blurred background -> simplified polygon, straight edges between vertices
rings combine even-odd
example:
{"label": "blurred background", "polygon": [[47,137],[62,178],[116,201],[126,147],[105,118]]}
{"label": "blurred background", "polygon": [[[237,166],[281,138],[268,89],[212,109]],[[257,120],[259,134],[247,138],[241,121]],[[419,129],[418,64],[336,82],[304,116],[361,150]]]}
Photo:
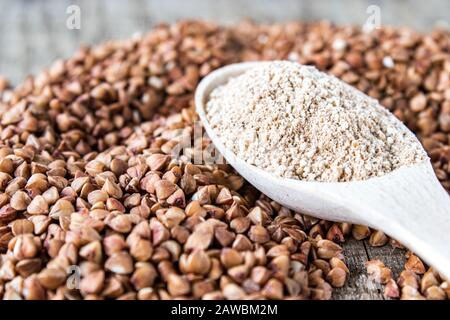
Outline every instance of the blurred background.
{"label": "blurred background", "polygon": [[[421,31],[429,31],[435,27],[450,28],[450,1],[445,0],[260,0],[40,0],[0,0],[0,74],[6,77],[14,84],[20,83],[27,74],[34,74],[51,63],[54,59],[68,57],[82,44],[94,44],[108,39],[129,37],[137,32],[145,32],[159,22],[171,22],[185,18],[195,18],[211,20],[224,24],[231,24],[247,18],[260,22],[277,22],[293,20],[309,21],[327,19],[339,24],[350,24],[363,25],[370,14],[368,7],[374,4],[380,8],[381,25],[408,26]],[[73,18],[79,9],[79,28]]]}

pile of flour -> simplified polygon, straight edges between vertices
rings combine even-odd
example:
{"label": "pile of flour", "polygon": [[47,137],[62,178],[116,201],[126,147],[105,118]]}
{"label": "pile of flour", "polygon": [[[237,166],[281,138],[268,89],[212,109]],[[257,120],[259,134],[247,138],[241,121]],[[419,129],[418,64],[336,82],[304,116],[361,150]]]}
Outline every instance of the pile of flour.
{"label": "pile of flour", "polygon": [[398,168],[423,161],[427,156],[421,145],[407,128],[387,110],[376,101],[334,77],[321,72],[315,68],[285,61],[264,62],[239,76],[231,79],[224,85],[213,89],[206,107],[207,116],[213,129],[227,148],[231,150],[240,158],[277,176],[312,181],[324,181],[328,182],[362,180],[377,176],[381,176]]}

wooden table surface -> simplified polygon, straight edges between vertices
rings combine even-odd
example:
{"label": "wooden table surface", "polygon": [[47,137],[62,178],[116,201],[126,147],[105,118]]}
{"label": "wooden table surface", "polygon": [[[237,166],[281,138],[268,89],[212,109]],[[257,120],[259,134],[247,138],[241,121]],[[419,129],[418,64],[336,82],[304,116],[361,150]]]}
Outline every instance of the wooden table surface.
{"label": "wooden table surface", "polygon": [[[374,1],[358,0],[316,0],[312,1],[286,0],[210,0],[103,0],[99,1],[87,0],[72,1],[68,0],[0,0],[0,73],[16,84],[23,80],[26,75],[36,73],[57,58],[69,57],[80,44],[95,44],[109,39],[130,37],[133,33],[146,31],[159,22],[171,22],[184,18],[198,18],[211,20],[226,24],[237,22],[247,17],[257,21],[270,22],[274,21],[326,19],[339,23],[363,24],[367,18],[366,8],[371,4],[379,5],[381,12],[381,20],[382,24],[406,25],[425,31],[430,30],[434,25],[449,26],[450,1],[444,0],[383,0]],[[349,240],[344,244],[344,252],[351,275],[345,288],[335,290],[334,299],[383,299],[382,288],[367,278],[364,265],[367,260],[378,258],[391,268],[395,276],[399,274],[405,260],[404,251],[393,248],[389,245],[379,248],[374,248],[364,241]],[[66,27],[67,6],[77,4],[81,10],[81,30],[71,30]]]}

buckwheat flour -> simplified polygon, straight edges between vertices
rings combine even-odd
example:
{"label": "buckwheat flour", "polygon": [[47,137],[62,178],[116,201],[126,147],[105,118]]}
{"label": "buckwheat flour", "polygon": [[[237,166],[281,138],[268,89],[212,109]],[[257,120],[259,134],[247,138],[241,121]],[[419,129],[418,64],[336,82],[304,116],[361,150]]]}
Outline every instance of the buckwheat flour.
{"label": "buckwheat flour", "polygon": [[212,92],[206,107],[207,114],[211,125],[223,143],[239,157],[252,164],[279,176],[312,181],[343,181],[362,180],[386,174],[397,168],[422,161],[426,158],[426,154],[411,132],[398,120],[375,100],[353,88],[336,78],[321,72],[315,68],[285,61],[275,61],[262,64],[229,81]]}

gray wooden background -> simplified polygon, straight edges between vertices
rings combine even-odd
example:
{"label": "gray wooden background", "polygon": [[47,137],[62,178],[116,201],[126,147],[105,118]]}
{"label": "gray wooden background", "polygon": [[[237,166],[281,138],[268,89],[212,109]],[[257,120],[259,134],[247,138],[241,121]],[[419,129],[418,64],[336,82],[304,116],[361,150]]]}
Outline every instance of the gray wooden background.
{"label": "gray wooden background", "polygon": [[[211,20],[225,24],[235,23],[245,18],[251,18],[257,21],[266,22],[297,20],[307,21],[321,19],[326,19],[342,24],[354,24],[363,25],[369,15],[365,12],[369,5],[378,5],[381,10],[381,23],[391,25],[406,25],[422,31],[429,31],[435,26],[450,28],[450,1],[444,0],[279,0],[97,0],[0,0],[0,75],[6,76],[14,85],[23,80],[26,75],[36,73],[55,59],[70,56],[80,44],[94,44],[108,39],[129,37],[136,32],[145,32],[158,22],[171,22],[184,18],[198,18]],[[346,260],[351,272],[351,276],[346,287],[336,291],[334,297],[340,299],[383,299],[382,288],[368,280],[365,271],[365,262],[370,259],[379,258],[392,268],[395,275],[400,272],[404,261],[404,252],[389,246],[378,248],[371,248],[366,241],[349,241],[344,245]],[[67,9],[69,5],[78,5],[81,10],[81,29],[72,31],[66,27]]]}
{"label": "gray wooden background", "polygon": [[[90,44],[113,38],[126,38],[136,32],[144,32],[156,23],[164,21],[170,22],[185,18],[198,18],[207,19],[227,24],[237,22],[247,17],[264,22],[295,20],[309,20],[326,19],[339,23],[363,25],[368,16],[366,10],[368,6],[374,4],[381,8],[381,24],[410,26],[420,30],[427,31],[437,25],[450,28],[450,0],[289,0],[0,0],[0,73],[17,83],[30,73],[35,73],[58,57],[69,57],[80,44]],[[81,8],[81,30],[70,30],[66,27],[67,7],[74,4]]]}

